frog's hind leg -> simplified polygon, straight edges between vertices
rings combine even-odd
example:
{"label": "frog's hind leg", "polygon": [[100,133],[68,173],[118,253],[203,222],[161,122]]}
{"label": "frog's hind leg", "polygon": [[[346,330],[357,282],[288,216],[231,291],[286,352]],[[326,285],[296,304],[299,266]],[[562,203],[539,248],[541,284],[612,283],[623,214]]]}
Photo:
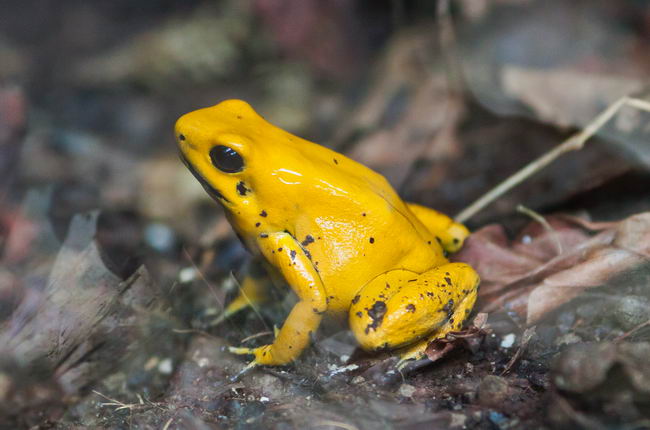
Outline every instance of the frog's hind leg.
{"label": "frog's hind leg", "polygon": [[251,261],[246,268],[247,273],[240,285],[238,295],[229,303],[218,317],[209,324],[212,326],[216,326],[238,312],[249,307],[254,307],[263,304],[268,300],[269,296],[268,292],[271,285],[269,277],[261,263],[257,261]]}
{"label": "frog's hind leg", "polygon": [[371,351],[386,349],[398,349],[402,360],[416,359],[423,357],[426,346],[433,339],[444,337],[448,332],[460,329],[475,303],[479,276],[469,265],[461,263],[448,263],[420,274],[404,270],[394,270],[378,276],[367,284],[354,299],[349,316],[350,326],[362,348]]}
{"label": "frog's hind leg", "polygon": [[453,219],[446,215],[427,207],[412,203],[407,203],[408,208],[437,239],[445,251],[452,253],[456,252],[461,248],[464,241],[470,234],[469,230],[463,225],[454,221]]}
{"label": "frog's hind leg", "polygon": [[434,340],[444,338],[448,332],[459,331],[462,327],[463,322],[470,313],[476,300],[476,291],[472,294],[467,296],[459,303],[452,316],[438,329],[428,336],[422,339],[404,347],[397,351],[400,359],[396,367],[401,368],[409,361],[423,358],[427,346]]}

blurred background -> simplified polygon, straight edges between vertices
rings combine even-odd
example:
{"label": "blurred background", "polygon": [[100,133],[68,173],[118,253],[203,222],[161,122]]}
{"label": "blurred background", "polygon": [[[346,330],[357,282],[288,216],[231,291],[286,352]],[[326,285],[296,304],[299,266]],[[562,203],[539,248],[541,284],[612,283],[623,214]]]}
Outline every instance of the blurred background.
{"label": "blurred background", "polygon": [[[375,375],[352,375],[343,382],[328,373],[332,362],[345,364],[355,349],[347,333],[338,327],[322,334],[323,346],[294,369],[262,372],[235,383],[227,380],[244,362],[220,351],[220,347],[259,333],[263,344],[290,304],[286,300],[218,327],[211,325],[245,269],[246,257],[221,211],[179,161],[171,129],[179,115],[232,97],[246,100],[269,121],[297,135],[340,151],[384,174],[405,199],[433,207],[453,216],[518,169],[559,144],[624,95],[645,98],[650,70],[650,3],[643,0],[492,0],[114,0],[109,2],[72,0],[3,0],[0,6],[0,256],[0,423],[8,428],[69,428],[76,426],[99,428],[379,428],[460,427],[479,428],[606,423],[648,423],[647,409],[638,408],[637,392],[578,400],[548,393],[560,389],[550,376],[551,360],[564,347],[556,339],[575,334],[576,321],[588,321],[580,340],[600,340],[612,333],[622,334],[644,322],[648,307],[647,270],[631,280],[633,304],[600,300],[592,309],[619,309],[633,320],[597,323],[592,311],[556,313],[537,337],[537,351],[518,369],[518,383],[484,379],[507,368],[514,351],[500,341],[509,334],[520,336],[525,323],[512,314],[494,322],[492,338],[476,356],[458,356],[453,367],[427,371],[408,383],[378,376],[390,371],[374,367]],[[598,221],[617,221],[650,208],[650,115],[638,109],[624,108],[583,150],[568,154],[467,221],[474,230],[498,222],[510,238],[531,220],[514,211],[519,203],[540,213],[563,212],[586,214]],[[448,382],[461,373],[463,386]]]}

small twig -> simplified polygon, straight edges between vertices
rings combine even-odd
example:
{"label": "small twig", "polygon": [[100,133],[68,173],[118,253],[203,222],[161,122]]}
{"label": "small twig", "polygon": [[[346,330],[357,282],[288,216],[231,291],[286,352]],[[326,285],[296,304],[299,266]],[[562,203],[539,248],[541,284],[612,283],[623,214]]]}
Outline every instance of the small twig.
{"label": "small twig", "polygon": [[619,342],[623,340],[645,327],[650,326],[650,320],[648,320],[636,326],[627,332],[617,337],[612,341],[616,343]]}
{"label": "small twig", "polygon": [[212,283],[208,281],[199,267],[197,266],[192,257],[185,247],[182,252],[186,255],[185,256],[201,279],[208,287],[212,293],[216,301],[222,310],[225,308],[223,303],[219,297],[218,293],[216,291],[215,287]]}
{"label": "small twig", "polygon": [[461,64],[455,28],[451,13],[451,4],[450,0],[442,0],[438,2],[436,14],[439,22],[438,29],[438,41],[443,59],[443,64],[447,77],[447,81],[455,94],[461,94],[465,86],[463,70]]}
{"label": "small twig", "polygon": [[509,372],[515,364],[523,354],[528,345],[528,344],[536,332],[535,330],[536,326],[532,326],[526,329],[525,329],[522,335],[519,347],[517,351],[508,363],[503,371],[502,371],[500,376],[502,376]]}
{"label": "small twig", "polygon": [[358,427],[352,424],[347,423],[338,421],[330,420],[320,420],[314,423],[314,427],[318,427],[329,426],[340,428],[347,430],[358,430]]}
{"label": "small twig", "polygon": [[517,211],[526,215],[530,217],[543,226],[546,231],[550,233],[556,246],[557,250],[557,254],[560,255],[563,253],[563,247],[556,230],[550,225],[542,215],[520,204],[517,207]]}
{"label": "small twig", "polygon": [[[143,405],[137,403],[127,404],[115,399],[109,397],[93,389],[93,393],[94,393],[110,401],[111,402],[101,403],[99,404],[103,407],[108,406],[112,406],[116,407],[115,411],[126,409],[132,409],[138,406]],[[141,397],[140,399],[141,403],[142,401]]]}
{"label": "small twig", "polygon": [[173,422],[174,418],[172,417],[166,422],[162,429],[163,430],[168,430],[171,425]]}
{"label": "small twig", "polygon": [[272,335],[275,333],[271,331],[265,331],[263,332],[257,333],[249,336],[245,338],[240,341],[241,343],[245,343],[249,341],[263,336]]}
{"label": "small twig", "polygon": [[565,153],[582,149],[586,141],[596,134],[623,106],[628,105],[638,109],[650,112],[650,102],[640,99],[624,96],[604,110],[590,123],[581,131],[573,135],[551,150],[526,166],[499,184],[455,216],[455,220],[462,223],[466,221],[488,205],[516,186],[548,165]]}

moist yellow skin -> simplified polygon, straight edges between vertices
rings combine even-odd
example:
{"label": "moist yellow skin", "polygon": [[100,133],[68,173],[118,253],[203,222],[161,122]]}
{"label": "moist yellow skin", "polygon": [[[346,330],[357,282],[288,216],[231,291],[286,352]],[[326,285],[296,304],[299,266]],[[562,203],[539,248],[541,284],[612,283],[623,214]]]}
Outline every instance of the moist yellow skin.
{"label": "moist yellow skin", "polygon": [[[256,348],[231,348],[231,352],[254,355],[253,364],[282,365],[296,359],[309,344],[310,333],[317,330],[324,314],[345,315],[361,347],[367,350],[395,349],[403,360],[421,357],[428,342],[460,328],[475,302],[479,277],[467,264],[448,262],[444,254],[458,250],[469,233],[466,228],[434,210],[403,202],[384,177],[363,165],[331,150],[293,135],[267,122],[242,100],[227,100],[215,106],[188,113],[176,121],[175,134],[184,161],[214,198],[222,204],[232,226],[251,252],[264,260],[281,274],[299,299],[271,344]],[[243,293],[227,307],[224,317],[264,299],[264,282],[249,277],[243,281]],[[209,153],[218,144],[234,149],[243,158],[243,169],[234,173],[226,173],[214,166]]]}

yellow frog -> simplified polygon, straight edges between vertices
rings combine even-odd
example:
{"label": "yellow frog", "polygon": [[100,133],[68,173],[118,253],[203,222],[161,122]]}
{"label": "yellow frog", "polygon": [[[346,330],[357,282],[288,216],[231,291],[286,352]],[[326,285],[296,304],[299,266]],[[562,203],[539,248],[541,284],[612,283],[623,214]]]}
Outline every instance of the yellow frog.
{"label": "yellow frog", "polygon": [[[462,225],[434,210],[402,201],[384,177],[363,165],[327,148],[295,136],[267,122],[244,101],[228,100],[217,105],[188,113],[176,121],[175,132],[182,160],[210,195],[223,206],[228,219],[247,249],[279,273],[297,296],[298,300],[271,344],[255,348],[229,348],[235,354],[252,354],[256,358],[248,365],[282,365],[295,360],[308,345],[311,333],[318,329],[324,314],[348,317],[350,327],[362,348],[369,351],[396,349],[403,365],[409,359],[422,358],[428,342],[460,328],[475,303],[479,276],[469,265],[449,262],[445,253],[457,251],[470,232]],[[264,301],[265,283],[250,277],[243,281],[241,294],[225,309],[225,318],[246,306]]]}

